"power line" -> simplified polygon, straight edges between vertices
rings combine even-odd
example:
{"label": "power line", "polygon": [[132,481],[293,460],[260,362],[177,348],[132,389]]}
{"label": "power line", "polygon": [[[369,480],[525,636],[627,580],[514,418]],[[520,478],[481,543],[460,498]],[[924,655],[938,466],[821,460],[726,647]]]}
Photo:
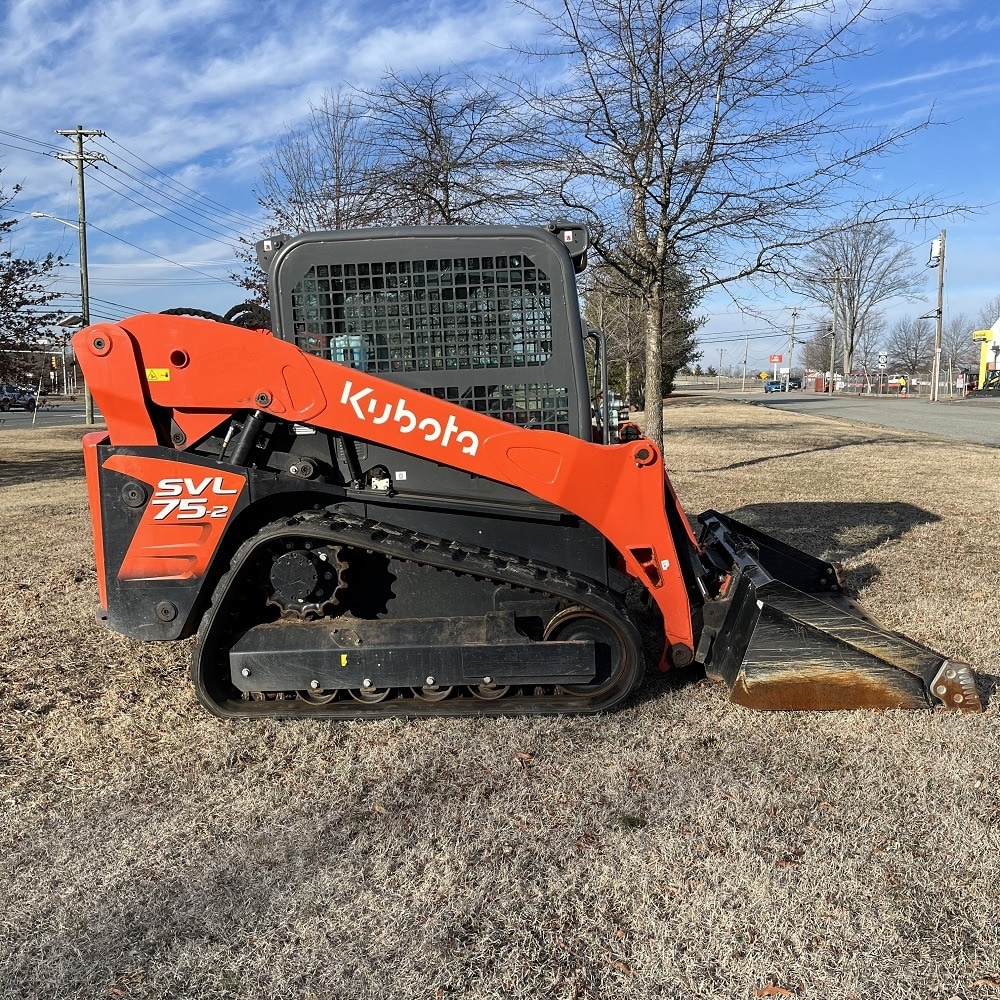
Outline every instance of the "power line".
{"label": "power line", "polygon": [[[208,197],[159,169],[111,137],[106,137],[108,141],[114,145],[125,154],[125,159],[130,158],[147,167],[156,174],[164,178],[164,183],[179,189],[185,192],[186,199],[185,203],[190,204],[192,197],[195,201],[221,210],[224,217],[240,220],[252,227],[258,226],[260,220],[232,209]],[[140,172],[150,176],[149,172],[140,169]]]}
{"label": "power line", "polygon": [[[750,341],[762,341],[787,342],[788,334],[779,330],[770,330],[766,332],[755,332],[751,330],[714,332],[703,337],[696,337],[697,344],[709,346],[743,339],[749,336]],[[819,325],[813,328],[799,326],[796,338],[797,342],[801,342],[804,336],[809,336],[825,332],[823,326]]]}
{"label": "power line", "polygon": [[[134,263],[93,263],[90,268],[121,268],[125,269],[146,268],[161,268],[161,265],[149,263],[144,264]],[[216,259],[214,260],[203,260],[201,261],[195,260],[172,262],[181,266],[232,266],[234,262],[230,259]]]}
{"label": "power line", "polygon": [[[194,224],[210,228],[229,239],[243,235],[245,227],[237,229],[222,222],[217,222],[214,216],[191,210],[190,206],[182,203],[156,186],[111,162],[110,166],[116,171],[152,193],[145,194],[137,188],[123,182],[117,177],[112,176],[114,180],[139,197],[146,198],[154,204],[171,214],[175,214]],[[180,205],[180,208],[175,208],[171,205]]]}
{"label": "power line", "polygon": [[0,146],[25,152],[34,153],[38,153],[46,155],[50,155],[45,151],[18,145],[14,143],[4,142],[0,141]]}
{"label": "power line", "polygon": [[[62,147],[47,141],[34,139],[30,137],[20,135],[16,133],[0,129],[0,135],[15,139],[20,142],[42,147],[42,149],[33,149],[22,147],[15,147],[25,151],[34,152],[47,155],[53,153],[62,151]],[[0,143],[3,145],[12,145],[8,143]]]}
{"label": "power line", "polygon": [[214,233],[206,230],[193,228],[156,211],[126,194],[121,190],[106,182],[100,177],[95,176],[93,180],[104,188],[152,215],[202,238],[206,238],[218,243],[229,246],[234,242],[231,238],[219,239],[220,234],[218,231]]}
{"label": "power line", "polygon": [[90,222],[90,228],[95,229],[107,236],[174,266],[180,267],[209,278],[216,282],[222,282],[228,284],[234,284],[227,278],[222,278],[197,269],[163,256],[145,248],[139,246],[113,233],[106,231]]}

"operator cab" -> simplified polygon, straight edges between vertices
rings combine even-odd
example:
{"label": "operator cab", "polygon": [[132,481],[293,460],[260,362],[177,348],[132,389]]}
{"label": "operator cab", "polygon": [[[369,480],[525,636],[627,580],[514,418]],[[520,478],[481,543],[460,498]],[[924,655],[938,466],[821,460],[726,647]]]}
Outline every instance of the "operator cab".
{"label": "operator cab", "polygon": [[366,229],[271,237],[258,243],[258,261],[269,270],[273,333],[308,352],[522,427],[554,430],[589,440],[591,433],[590,398],[575,277],[585,266],[588,241],[586,226],[555,221],[546,227],[484,226]]}

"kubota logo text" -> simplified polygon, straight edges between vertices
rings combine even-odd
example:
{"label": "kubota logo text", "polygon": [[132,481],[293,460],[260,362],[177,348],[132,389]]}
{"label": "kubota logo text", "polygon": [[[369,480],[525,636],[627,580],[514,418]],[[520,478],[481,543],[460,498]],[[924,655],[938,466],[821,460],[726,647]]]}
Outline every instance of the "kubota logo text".
{"label": "kubota logo text", "polygon": [[446,447],[453,442],[461,447],[462,453],[472,455],[477,453],[479,442],[478,436],[470,430],[460,430],[455,415],[449,415],[444,425],[436,419],[429,417],[421,419],[407,408],[402,397],[394,403],[383,403],[374,396],[372,388],[363,388],[352,392],[353,384],[349,379],[344,385],[341,401],[342,405],[350,405],[360,420],[377,424],[385,424],[391,420],[399,425],[398,431],[403,434],[419,431],[427,442],[438,442],[442,447]]}
{"label": "kubota logo text", "polygon": [[166,520],[172,513],[177,520],[200,520],[206,518],[225,518],[231,510],[231,501],[216,502],[216,498],[239,495],[240,489],[226,489],[224,476],[209,476],[199,480],[187,477],[165,478],[159,480],[150,505],[163,508],[154,515],[154,520]]}

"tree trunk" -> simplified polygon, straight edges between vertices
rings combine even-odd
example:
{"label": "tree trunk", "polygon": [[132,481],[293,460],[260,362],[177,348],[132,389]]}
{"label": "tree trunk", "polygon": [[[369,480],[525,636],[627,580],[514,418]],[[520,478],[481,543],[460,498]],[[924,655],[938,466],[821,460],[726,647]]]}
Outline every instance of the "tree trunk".
{"label": "tree trunk", "polygon": [[655,288],[647,303],[645,314],[645,338],[646,360],[645,383],[645,433],[662,451],[663,439],[662,384],[662,301],[659,288]]}

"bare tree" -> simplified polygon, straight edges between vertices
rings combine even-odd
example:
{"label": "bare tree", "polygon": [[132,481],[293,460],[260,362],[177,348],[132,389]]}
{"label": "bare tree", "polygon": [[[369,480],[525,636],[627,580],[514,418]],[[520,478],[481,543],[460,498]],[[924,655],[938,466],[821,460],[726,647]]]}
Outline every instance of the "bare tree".
{"label": "bare tree", "polygon": [[440,70],[409,76],[390,73],[365,98],[375,142],[380,188],[393,204],[393,214],[401,224],[462,224],[526,220],[538,221],[539,208],[548,215],[555,193],[546,184],[539,143],[541,125],[520,101],[502,97],[496,90],[466,76]]}
{"label": "bare tree", "polygon": [[960,313],[949,317],[942,327],[942,368],[953,372],[957,370],[978,368],[980,352],[979,344],[972,340],[972,333],[977,328],[966,314]]}
{"label": "bare tree", "polygon": [[810,370],[818,372],[826,372],[830,366],[832,326],[827,319],[817,327],[811,335],[804,338],[801,342],[801,362],[806,370]]}
{"label": "bare tree", "polygon": [[260,303],[268,300],[267,277],[257,264],[254,246],[257,236],[278,233],[296,233],[370,226],[390,221],[388,193],[380,186],[377,174],[378,158],[366,101],[349,89],[327,90],[318,105],[311,105],[305,124],[281,137],[261,162],[261,177],[253,192],[268,217],[263,232],[244,239],[237,255],[244,263],[244,270],[230,275]]}
{"label": "bare tree", "polygon": [[353,92],[345,90],[326,91],[319,105],[311,105],[305,126],[281,138],[262,162],[262,177],[255,190],[258,201],[278,231],[299,232],[369,226],[385,220],[385,209],[376,178],[378,159],[375,149],[375,132],[370,121],[366,102]]}
{"label": "bare tree", "polygon": [[371,91],[341,89],[327,92],[319,106],[312,106],[305,126],[282,137],[262,163],[262,178],[254,193],[277,227],[295,231],[350,228],[384,224],[458,224],[523,219],[536,212],[541,200],[538,124],[498,92],[458,72],[441,70],[408,76],[389,72]]}
{"label": "bare tree", "polygon": [[[10,351],[29,346],[44,328],[56,322],[62,314],[50,306],[59,295],[49,289],[49,279],[62,258],[50,254],[37,258],[19,257],[11,245],[11,237],[17,226],[17,219],[0,219],[0,238],[2,245],[0,252],[0,379],[11,380],[21,377],[20,355]],[[8,195],[0,186],[0,213],[6,213],[22,187],[15,184]]]}
{"label": "bare tree", "polygon": [[[371,91],[345,88],[327,92],[318,106],[311,106],[305,126],[282,137],[262,162],[262,175],[254,194],[268,216],[268,232],[299,232],[387,225],[460,224],[549,220],[559,199],[537,143],[541,127],[521,102],[457,71],[438,71],[407,76],[389,72]],[[260,297],[267,296],[249,239],[243,257],[249,269],[236,279]]]}
{"label": "bare tree", "polygon": [[879,312],[868,315],[860,325],[857,334],[853,355],[852,369],[860,368],[866,375],[878,371],[878,358],[884,349],[884,341],[886,333],[886,322],[884,314]]}
{"label": "bare tree", "polygon": [[[549,40],[533,54],[560,60],[567,71],[553,87],[523,87],[536,107],[551,116],[555,143],[553,161],[566,163],[562,194],[566,205],[591,222],[597,252],[636,285],[646,309],[647,398],[652,404],[662,380],[662,328],[670,307],[670,275],[679,269],[692,276],[693,293],[748,278],[776,277],[788,272],[797,253],[815,239],[817,221],[838,216],[856,197],[862,172],[928,124],[926,120],[884,129],[856,120],[850,112],[850,95],[834,72],[840,63],[864,54],[855,34],[875,0],[558,0],[554,7],[529,0],[516,0],[543,20]],[[928,217],[941,210],[935,202],[903,193],[888,194],[857,212],[857,221]],[[647,405],[646,428],[651,437],[662,443],[661,407]]]}
{"label": "bare tree", "polygon": [[880,330],[879,308],[892,299],[914,296],[925,283],[924,270],[917,267],[911,250],[901,242],[888,222],[867,222],[853,215],[831,228],[814,242],[789,282],[791,288],[824,307],[831,315],[837,310],[836,325],[844,373],[854,370],[854,354],[864,344],[863,364],[870,365],[873,342]]}
{"label": "bare tree", "polygon": [[902,317],[896,321],[889,331],[885,344],[889,357],[889,366],[906,374],[912,379],[919,372],[929,371],[933,360],[935,335],[933,326],[928,322],[910,317]]}

